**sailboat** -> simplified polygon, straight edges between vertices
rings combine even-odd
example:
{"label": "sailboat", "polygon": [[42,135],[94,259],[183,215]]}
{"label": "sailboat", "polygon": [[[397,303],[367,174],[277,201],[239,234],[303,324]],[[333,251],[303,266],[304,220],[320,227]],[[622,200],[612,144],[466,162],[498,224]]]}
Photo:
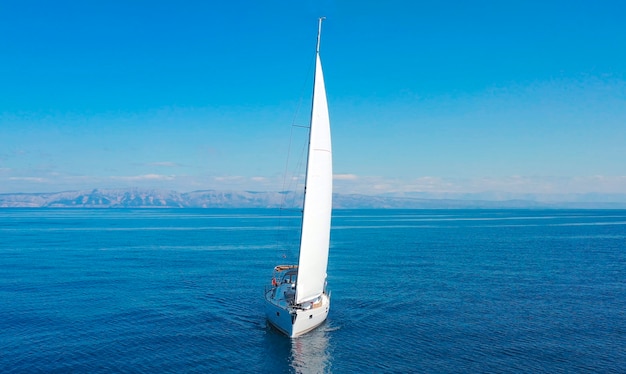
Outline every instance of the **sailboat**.
{"label": "sailboat", "polygon": [[332,158],[330,125],[327,101],[319,51],[320,47],[321,26],[323,18],[319,18],[316,52],[316,58],[306,171],[298,264],[275,266],[271,285],[265,288],[266,314],[268,322],[289,337],[297,337],[314,329],[326,320],[330,307],[330,294],[327,290],[327,270],[330,236],[332,205]]}

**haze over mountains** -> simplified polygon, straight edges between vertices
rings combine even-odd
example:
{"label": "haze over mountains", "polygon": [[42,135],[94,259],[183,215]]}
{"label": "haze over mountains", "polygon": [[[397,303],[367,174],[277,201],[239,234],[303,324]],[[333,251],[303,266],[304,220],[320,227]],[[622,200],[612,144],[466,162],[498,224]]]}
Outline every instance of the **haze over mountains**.
{"label": "haze over mountains", "polygon": [[[96,189],[85,191],[70,191],[51,193],[18,193],[0,194],[0,208],[276,208],[280,207],[297,208],[301,206],[301,195],[291,192],[220,191],[212,190],[196,191],[183,193],[172,191],[141,189]],[[517,209],[565,208],[580,209],[626,209],[626,197],[622,195],[609,196],[603,195],[536,196],[536,195],[514,196],[500,195],[496,200],[493,195],[441,195],[436,198],[426,195],[409,195],[401,196],[379,195],[373,196],[353,194],[333,194],[333,207],[339,209],[362,209],[366,208],[385,209]]]}

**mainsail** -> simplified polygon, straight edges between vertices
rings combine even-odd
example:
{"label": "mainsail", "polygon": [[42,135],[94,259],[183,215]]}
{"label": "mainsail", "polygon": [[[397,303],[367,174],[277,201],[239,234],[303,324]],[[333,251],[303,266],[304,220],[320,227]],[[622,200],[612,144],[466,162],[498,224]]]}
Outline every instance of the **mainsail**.
{"label": "mainsail", "polygon": [[316,63],[309,140],[309,148],[307,164],[303,213],[296,293],[296,303],[301,303],[315,299],[322,294],[326,282],[330,235],[332,203],[332,160],[330,126],[328,108],[319,50],[319,34],[316,55]]}

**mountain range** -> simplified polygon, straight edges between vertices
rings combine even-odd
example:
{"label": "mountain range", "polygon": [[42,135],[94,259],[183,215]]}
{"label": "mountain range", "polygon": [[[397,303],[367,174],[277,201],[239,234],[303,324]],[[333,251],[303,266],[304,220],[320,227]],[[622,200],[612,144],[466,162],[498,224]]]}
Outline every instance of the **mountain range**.
{"label": "mountain range", "polygon": [[[142,189],[97,189],[85,191],[70,191],[50,193],[10,193],[0,194],[0,208],[279,208],[301,208],[301,195],[291,192],[225,191],[207,190],[182,193],[174,191]],[[580,201],[540,201],[528,199],[486,200],[467,198],[425,198],[401,196],[346,194],[333,194],[333,207],[339,209],[517,209],[548,209],[552,208],[589,209],[626,209],[626,203],[621,201],[616,202]]]}

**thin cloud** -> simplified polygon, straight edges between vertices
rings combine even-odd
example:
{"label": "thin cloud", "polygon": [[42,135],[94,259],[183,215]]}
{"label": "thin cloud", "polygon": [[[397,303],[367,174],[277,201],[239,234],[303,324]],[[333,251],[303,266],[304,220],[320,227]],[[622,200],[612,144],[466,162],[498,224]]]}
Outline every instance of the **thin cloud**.
{"label": "thin cloud", "polygon": [[9,177],[8,179],[12,181],[32,182],[33,183],[45,183],[49,181],[45,178],[37,177]]}
{"label": "thin cloud", "polygon": [[175,162],[163,161],[165,162],[156,162],[148,163],[145,165],[149,166],[166,167],[181,167],[182,165]]}
{"label": "thin cloud", "polygon": [[170,181],[175,179],[175,177],[170,175],[148,174],[143,175],[131,176],[114,176],[110,178],[116,180],[117,180],[138,182],[136,181]]}
{"label": "thin cloud", "polygon": [[245,177],[241,176],[217,176],[219,177],[214,177],[215,181],[220,182],[229,182],[244,181],[245,179]]}
{"label": "thin cloud", "polygon": [[357,180],[358,178],[358,176],[354,174],[334,174],[333,177],[334,180]]}

